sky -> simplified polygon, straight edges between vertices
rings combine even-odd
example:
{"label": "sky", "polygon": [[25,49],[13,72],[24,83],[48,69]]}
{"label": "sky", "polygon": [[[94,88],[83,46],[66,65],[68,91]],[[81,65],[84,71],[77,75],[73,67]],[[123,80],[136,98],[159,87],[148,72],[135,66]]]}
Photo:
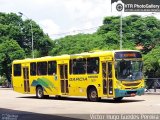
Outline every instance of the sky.
{"label": "sky", "polygon": [[[102,24],[104,17],[109,16],[114,16],[121,15],[121,13],[115,12],[113,9],[111,12],[111,0],[0,0],[0,12],[10,13],[11,12],[16,13],[21,12],[26,16],[22,16],[24,20],[28,18],[33,20],[37,22],[46,34],[47,34],[53,39],[63,37],[67,35],[71,35],[79,33],[91,33],[96,31],[98,27],[98,26],[103,25]],[[133,14],[143,15],[144,16],[152,14],[150,13],[123,13],[123,16],[127,16]],[[160,19],[160,15],[159,14],[155,14],[155,18],[156,17]]]}

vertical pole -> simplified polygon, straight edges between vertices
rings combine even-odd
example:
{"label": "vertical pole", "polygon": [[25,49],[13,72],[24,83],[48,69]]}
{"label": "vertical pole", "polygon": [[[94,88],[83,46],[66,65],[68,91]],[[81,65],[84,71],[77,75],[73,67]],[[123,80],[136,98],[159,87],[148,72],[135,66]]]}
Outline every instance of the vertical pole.
{"label": "vertical pole", "polygon": [[120,50],[122,50],[122,36],[123,38],[122,31],[122,12],[121,10],[120,23]]}
{"label": "vertical pole", "polygon": [[30,20],[31,30],[32,42],[32,58],[34,58],[34,51],[33,46],[34,48],[33,43],[33,33],[32,24]]}
{"label": "vertical pole", "polygon": [[156,92],[156,81],[158,80],[154,79],[154,92]]}

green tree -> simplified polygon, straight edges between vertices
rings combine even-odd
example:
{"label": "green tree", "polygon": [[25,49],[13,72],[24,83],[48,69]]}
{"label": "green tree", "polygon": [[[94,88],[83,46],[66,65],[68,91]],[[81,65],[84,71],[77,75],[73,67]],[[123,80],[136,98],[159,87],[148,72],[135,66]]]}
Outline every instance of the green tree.
{"label": "green tree", "polygon": [[16,59],[23,59],[25,57],[25,53],[23,49],[19,46],[17,42],[11,39],[7,40],[0,44],[0,74],[1,76],[5,76],[10,83],[11,81],[11,71],[12,61]]}
{"label": "green tree", "polygon": [[38,24],[32,20],[28,19],[27,19],[23,21],[22,16],[20,16],[14,13],[10,13],[8,14],[0,12],[0,39],[1,39],[0,43],[6,40],[3,40],[4,37],[6,37],[13,40],[17,41],[21,48],[23,48],[27,56],[27,57],[31,57],[32,43],[31,25],[32,23],[33,37],[34,49],[40,51],[38,52],[42,55],[39,56],[43,56],[48,55],[48,54],[52,47],[53,43],[53,42],[49,37],[49,36],[45,34]]}
{"label": "green tree", "polygon": [[160,52],[160,46],[157,46],[157,47],[144,56],[144,69],[145,75],[149,78],[160,77],[160,55],[159,50]]}
{"label": "green tree", "polygon": [[[133,42],[135,46],[141,46],[143,47],[142,52],[145,54],[152,50],[158,42],[159,44],[160,33],[159,35],[160,25],[160,20],[159,20],[152,16],[144,17],[139,16],[135,15],[131,15],[123,18],[122,30],[123,34],[123,45],[125,46],[124,42],[125,43],[127,41]],[[119,34],[120,26],[120,17],[111,17],[113,16],[104,18],[103,23],[103,25],[98,29],[97,33],[101,35],[106,34],[109,32],[113,32],[118,35]],[[128,48],[132,48],[133,43],[132,45]],[[117,35],[117,40],[119,39]]]}

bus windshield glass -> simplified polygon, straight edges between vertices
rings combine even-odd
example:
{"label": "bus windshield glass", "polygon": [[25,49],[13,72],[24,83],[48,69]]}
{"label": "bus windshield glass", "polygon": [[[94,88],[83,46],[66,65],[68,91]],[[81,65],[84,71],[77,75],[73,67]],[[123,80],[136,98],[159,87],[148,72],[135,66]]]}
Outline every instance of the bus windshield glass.
{"label": "bus windshield glass", "polygon": [[143,74],[142,73],[142,69],[143,65],[142,61],[125,60],[117,60],[116,63],[116,76],[118,80],[138,80],[142,79]]}
{"label": "bus windshield glass", "polygon": [[142,66],[143,68],[142,56],[140,52],[136,51],[121,51],[119,52],[115,52],[115,56],[116,64],[115,63],[116,67],[115,65],[116,71],[116,76],[118,80],[138,80],[142,79],[143,75],[142,74]]}

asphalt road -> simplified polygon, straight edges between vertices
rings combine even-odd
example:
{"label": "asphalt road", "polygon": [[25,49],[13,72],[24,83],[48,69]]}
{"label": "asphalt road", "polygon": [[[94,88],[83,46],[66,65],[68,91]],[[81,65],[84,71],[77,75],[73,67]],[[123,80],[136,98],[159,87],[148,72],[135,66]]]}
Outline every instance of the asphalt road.
{"label": "asphalt road", "polygon": [[6,89],[0,88],[0,119],[4,120],[8,117],[18,119],[16,118],[21,119],[27,120],[32,118],[33,120],[35,119],[39,120],[50,119],[50,120],[57,119],[55,120],[61,119],[61,120],[74,118],[79,119],[89,119],[91,114],[160,114],[160,95],[145,95],[141,96],[131,97],[124,98],[121,102],[117,103],[112,99],[104,99],[103,98],[101,102],[89,102],[84,98],[77,98],[71,97],[67,98],[65,97],[60,100],[57,99],[53,96],[47,99],[38,99],[33,95],[23,94],[15,92],[10,89]]}

